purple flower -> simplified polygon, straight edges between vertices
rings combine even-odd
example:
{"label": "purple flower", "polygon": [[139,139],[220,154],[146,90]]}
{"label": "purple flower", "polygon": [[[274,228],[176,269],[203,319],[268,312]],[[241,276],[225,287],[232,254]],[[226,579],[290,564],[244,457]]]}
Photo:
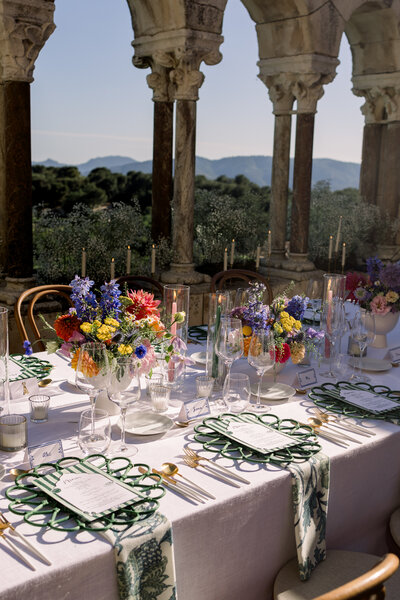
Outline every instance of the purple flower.
{"label": "purple flower", "polygon": [[75,307],[77,316],[83,321],[93,322],[97,315],[97,301],[95,296],[91,289],[94,283],[87,277],[83,279],[76,275],[74,279],[70,283],[72,289],[71,298]]}
{"label": "purple flower", "polygon": [[325,337],[323,336],[325,335],[324,331],[317,331],[311,327],[307,329],[305,333],[306,334],[306,338],[310,339],[319,340],[320,340]]}
{"label": "purple flower", "polygon": [[376,281],[376,280],[380,279],[380,273],[383,266],[383,265],[382,261],[378,259],[378,257],[374,256],[376,257],[371,257],[366,260],[367,271],[370,278],[372,282]]}
{"label": "purple flower", "polygon": [[121,312],[121,304],[119,300],[121,293],[119,286],[115,281],[116,280],[112,280],[108,283],[105,282],[103,286],[101,286],[100,290],[102,294],[99,304],[102,311],[102,317],[103,319],[108,316],[112,316],[114,318],[118,320],[118,317]]}
{"label": "purple flower", "polygon": [[288,314],[293,317],[297,320],[302,320],[305,311],[309,300],[308,298],[304,298],[299,295],[294,295],[288,303],[285,309]]}
{"label": "purple flower", "polygon": [[24,354],[25,356],[29,356],[33,354],[33,350],[30,342],[28,341],[30,340],[25,340],[23,343],[23,347],[25,351]]}
{"label": "purple flower", "polygon": [[142,344],[140,344],[140,345],[136,347],[135,352],[134,352],[137,358],[142,359],[147,353],[147,348]]}
{"label": "purple flower", "polygon": [[357,287],[354,291],[353,293],[357,301],[361,302],[365,302],[366,301],[371,297],[371,293],[366,289],[362,287]]}
{"label": "purple flower", "polygon": [[395,290],[399,290],[400,286],[400,263],[390,263],[381,269],[379,277],[380,282],[385,286],[391,289]]}

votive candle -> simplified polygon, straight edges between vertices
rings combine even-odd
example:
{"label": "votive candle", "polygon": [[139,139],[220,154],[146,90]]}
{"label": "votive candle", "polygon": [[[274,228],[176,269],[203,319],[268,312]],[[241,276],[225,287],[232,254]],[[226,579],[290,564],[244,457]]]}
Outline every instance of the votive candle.
{"label": "votive candle", "polygon": [[131,271],[131,248],[129,244],[127,247],[126,267],[126,274],[129,275]]}
{"label": "votive candle", "polygon": [[152,245],[151,256],[151,274],[155,274],[156,268],[156,248],[154,244]]}
{"label": "votive candle", "polygon": [[82,248],[82,252],[81,267],[81,276],[82,278],[86,277],[86,252],[85,248]]}
{"label": "votive candle", "polygon": [[231,268],[232,268],[234,261],[235,244],[235,240],[233,238],[232,240],[231,247],[230,260],[230,264]]}
{"label": "votive candle", "polygon": [[225,248],[224,253],[224,263],[223,270],[226,271],[228,266],[228,259],[227,248]]}
{"label": "votive candle", "polygon": [[111,260],[110,274],[110,278],[113,279],[115,278],[115,260],[113,257]]}

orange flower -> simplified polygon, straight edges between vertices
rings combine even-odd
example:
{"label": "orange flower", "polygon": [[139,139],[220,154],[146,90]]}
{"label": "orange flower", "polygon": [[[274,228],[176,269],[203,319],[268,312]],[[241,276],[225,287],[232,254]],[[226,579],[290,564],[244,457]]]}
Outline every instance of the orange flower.
{"label": "orange flower", "polygon": [[[94,376],[98,374],[100,370],[94,361],[85,350],[82,355],[81,366],[80,370],[84,376],[89,377]],[[77,370],[77,367],[81,349],[79,347],[74,354],[71,360],[71,367],[75,370]]]}
{"label": "orange flower", "polygon": [[58,317],[54,323],[54,326],[57,336],[66,341],[67,343],[75,331],[79,331],[81,320],[75,315],[66,314]]}
{"label": "orange flower", "polygon": [[251,340],[252,339],[251,336],[246,336],[248,337],[244,337],[244,356],[248,357],[249,348]]}
{"label": "orange flower", "polygon": [[127,293],[127,295],[133,303],[125,308],[125,311],[135,316],[135,319],[138,320],[145,318],[152,315],[159,316],[159,312],[157,307],[159,306],[160,302],[159,300],[154,300],[154,295],[150,293],[140,290],[138,291],[131,291]]}

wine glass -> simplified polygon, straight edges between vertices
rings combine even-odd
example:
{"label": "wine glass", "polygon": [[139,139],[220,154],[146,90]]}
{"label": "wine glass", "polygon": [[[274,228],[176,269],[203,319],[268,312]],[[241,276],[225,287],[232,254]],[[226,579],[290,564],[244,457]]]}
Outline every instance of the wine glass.
{"label": "wine glass", "polygon": [[334,370],[334,364],[336,356],[337,343],[346,327],[345,311],[344,310],[343,303],[339,298],[325,303],[322,307],[320,325],[325,334],[325,338],[330,344],[329,351],[329,370],[320,374],[326,377],[336,379],[336,374]]}
{"label": "wine glass", "polygon": [[224,386],[229,385],[229,382],[231,367],[234,361],[243,355],[244,349],[242,326],[240,319],[233,318],[226,316],[221,317],[219,328],[217,332],[215,349],[218,356],[225,364],[227,371]]}
{"label": "wine glass", "polygon": [[255,410],[268,410],[270,407],[261,404],[260,396],[262,379],[265,372],[273,368],[275,363],[275,341],[273,332],[270,330],[259,329],[261,330],[254,330],[252,336],[249,347],[248,358],[249,364],[255,368],[259,377],[257,396],[257,401],[255,406]]}
{"label": "wine glass", "polygon": [[101,454],[107,450],[111,441],[111,426],[109,416],[106,410],[91,408],[84,411],[80,414],[78,441],[81,450],[87,455],[92,453]]}
{"label": "wine glass", "polygon": [[353,339],[357,344],[359,349],[358,362],[358,366],[359,374],[354,370],[351,378],[358,381],[369,382],[370,380],[366,375],[362,373],[362,356],[366,347],[374,341],[376,333],[375,326],[375,315],[372,313],[368,313],[360,311],[357,311],[352,323],[351,334]]}
{"label": "wine glass", "polygon": [[312,320],[313,324],[317,323],[316,315],[321,306],[322,290],[323,284],[321,279],[315,279],[311,278],[308,282],[306,291],[306,295],[309,299],[309,307],[311,308],[313,316]]}
{"label": "wine glass", "polygon": [[96,398],[100,391],[106,389],[108,384],[110,364],[105,343],[90,342],[82,345],[79,350],[79,355],[76,370],[75,382],[78,389],[88,394],[90,399],[91,408],[94,409]]}
{"label": "wine glass", "polygon": [[132,455],[136,454],[139,449],[135,446],[127,446],[125,440],[126,415],[128,407],[139,399],[141,393],[139,373],[132,356],[122,356],[113,359],[109,385],[107,391],[109,399],[120,407],[121,419],[121,443],[118,451],[124,453],[128,451]]}

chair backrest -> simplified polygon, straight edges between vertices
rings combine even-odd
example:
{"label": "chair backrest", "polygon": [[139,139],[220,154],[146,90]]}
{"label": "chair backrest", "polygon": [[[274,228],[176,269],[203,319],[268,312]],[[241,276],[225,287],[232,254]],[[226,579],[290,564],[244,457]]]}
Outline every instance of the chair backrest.
{"label": "chair backrest", "polygon": [[329,592],[314,598],[314,600],[381,600],[385,598],[385,589],[384,582],[388,579],[395,573],[399,565],[399,559],[396,555],[389,553],[375,566],[364,574],[349,582]]}
{"label": "chair backrest", "polygon": [[231,269],[224,271],[220,271],[213,276],[211,282],[211,292],[214,292],[225,289],[227,282],[237,280],[243,281],[247,284],[256,281],[263,283],[266,288],[267,299],[267,304],[271,303],[273,299],[273,294],[272,289],[267,279],[259,273],[243,269]]}
{"label": "chair backrest", "polygon": [[48,295],[61,297],[68,301],[69,306],[74,306],[70,296],[72,289],[69,285],[60,285],[43,285],[31,288],[23,292],[17,300],[14,307],[14,314],[16,323],[21,339],[21,343],[29,339],[22,314],[22,306],[23,302],[31,297],[29,301],[27,313],[27,318],[33,333],[37,348],[41,350],[45,350],[45,345],[40,340],[41,336],[35,321],[34,308],[37,301]]}
{"label": "chair backrest", "polygon": [[126,275],[117,278],[116,282],[120,285],[120,289],[124,291],[125,284],[127,284],[128,289],[142,289],[154,293],[155,297],[159,297],[163,298],[163,293],[164,289],[162,284],[156,280],[150,277],[146,276],[140,276]]}

